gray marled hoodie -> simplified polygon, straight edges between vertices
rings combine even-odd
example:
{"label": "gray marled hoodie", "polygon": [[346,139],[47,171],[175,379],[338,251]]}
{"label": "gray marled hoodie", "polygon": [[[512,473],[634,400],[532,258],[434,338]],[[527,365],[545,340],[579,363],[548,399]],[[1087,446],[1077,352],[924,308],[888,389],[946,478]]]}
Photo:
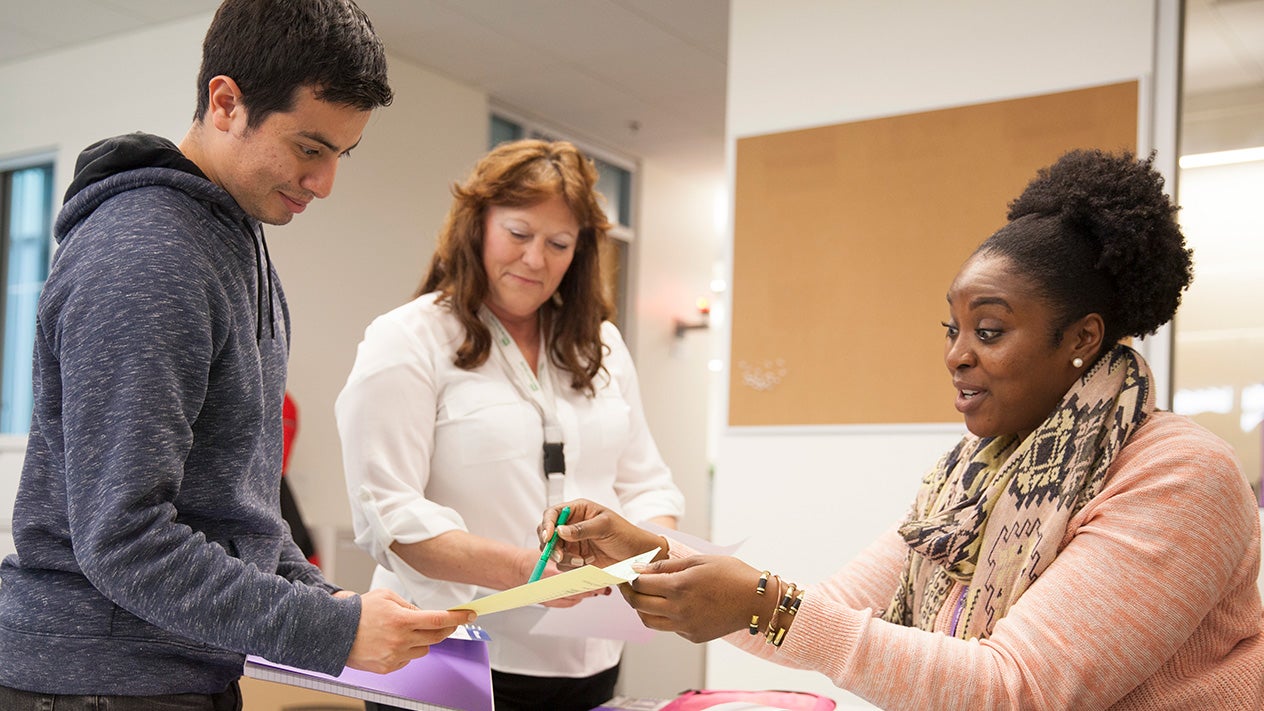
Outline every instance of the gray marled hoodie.
{"label": "gray marled hoodie", "polygon": [[165,139],[134,133],[85,149],[55,228],[60,245],[39,303],[34,362],[35,410],[12,524],[17,552],[0,565],[0,685],[45,693],[138,695],[219,692],[241,674],[244,653],[259,654],[277,662],[337,674],[348,656],[359,618],[359,598],[336,599],[316,568],[304,561],[279,514],[283,400],[289,327],[285,301],[270,265],[259,225]]}

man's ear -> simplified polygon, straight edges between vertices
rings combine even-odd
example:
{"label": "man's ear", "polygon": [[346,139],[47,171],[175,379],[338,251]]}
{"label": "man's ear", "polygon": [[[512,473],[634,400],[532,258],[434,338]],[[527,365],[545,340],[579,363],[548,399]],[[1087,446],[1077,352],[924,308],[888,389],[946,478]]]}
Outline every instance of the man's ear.
{"label": "man's ear", "polygon": [[211,79],[208,85],[209,100],[206,120],[219,131],[230,132],[235,124],[241,127],[246,126],[246,112],[240,89],[232,78],[222,75],[217,75]]}

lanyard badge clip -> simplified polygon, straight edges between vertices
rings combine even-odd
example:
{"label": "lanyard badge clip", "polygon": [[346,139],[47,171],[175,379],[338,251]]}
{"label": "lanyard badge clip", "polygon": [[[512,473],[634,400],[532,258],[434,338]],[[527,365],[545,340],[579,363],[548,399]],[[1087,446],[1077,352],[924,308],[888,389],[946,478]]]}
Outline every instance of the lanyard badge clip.
{"label": "lanyard badge clip", "polygon": [[543,469],[546,479],[546,490],[548,505],[553,506],[563,501],[563,485],[566,468],[562,442],[545,442],[543,446]]}
{"label": "lanyard badge clip", "polygon": [[543,446],[543,470],[546,476],[557,474],[565,476],[566,468],[562,442],[545,442]]}

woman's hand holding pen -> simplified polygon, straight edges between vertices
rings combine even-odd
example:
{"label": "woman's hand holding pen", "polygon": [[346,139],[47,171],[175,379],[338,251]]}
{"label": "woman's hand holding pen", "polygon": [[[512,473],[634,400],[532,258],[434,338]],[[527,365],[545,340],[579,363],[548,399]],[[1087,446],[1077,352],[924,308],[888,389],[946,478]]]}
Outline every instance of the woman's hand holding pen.
{"label": "woman's hand holding pen", "polygon": [[552,559],[560,570],[568,570],[586,565],[607,566],[658,547],[660,551],[656,559],[666,558],[668,541],[662,537],[640,528],[605,507],[588,500],[580,499],[551,507],[544,512],[543,520],[537,531],[542,547],[552,537],[556,521],[563,507],[570,506],[570,514],[565,525],[557,527],[558,537],[553,549]]}

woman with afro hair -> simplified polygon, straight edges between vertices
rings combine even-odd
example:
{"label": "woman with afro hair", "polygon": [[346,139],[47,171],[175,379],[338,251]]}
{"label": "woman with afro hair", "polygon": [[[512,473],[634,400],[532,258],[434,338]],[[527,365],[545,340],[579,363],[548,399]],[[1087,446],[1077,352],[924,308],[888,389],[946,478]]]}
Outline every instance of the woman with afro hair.
{"label": "woman with afro hair", "polygon": [[[676,541],[623,592],[649,628],[674,631],[695,642],[721,638],[785,666],[813,670],[884,709],[1264,709],[1264,620],[1257,581],[1261,551],[1256,503],[1229,445],[1187,418],[1155,408],[1153,375],[1139,354],[1120,340],[1150,334],[1172,319],[1192,276],[1191,257],[1151,159],[1075,150],[1040,172],[1010,208],[1007,223],[968,258],[947,291],[944,359],[968,433],[925,477],[909,514],[827,581],[802,587],[731,557],[697,555]],[[601,506],[580,500],[559,532],[559,559],[617,560],[662,544]],[[549,536],[558,511],[546,510],[538,533]]]}

